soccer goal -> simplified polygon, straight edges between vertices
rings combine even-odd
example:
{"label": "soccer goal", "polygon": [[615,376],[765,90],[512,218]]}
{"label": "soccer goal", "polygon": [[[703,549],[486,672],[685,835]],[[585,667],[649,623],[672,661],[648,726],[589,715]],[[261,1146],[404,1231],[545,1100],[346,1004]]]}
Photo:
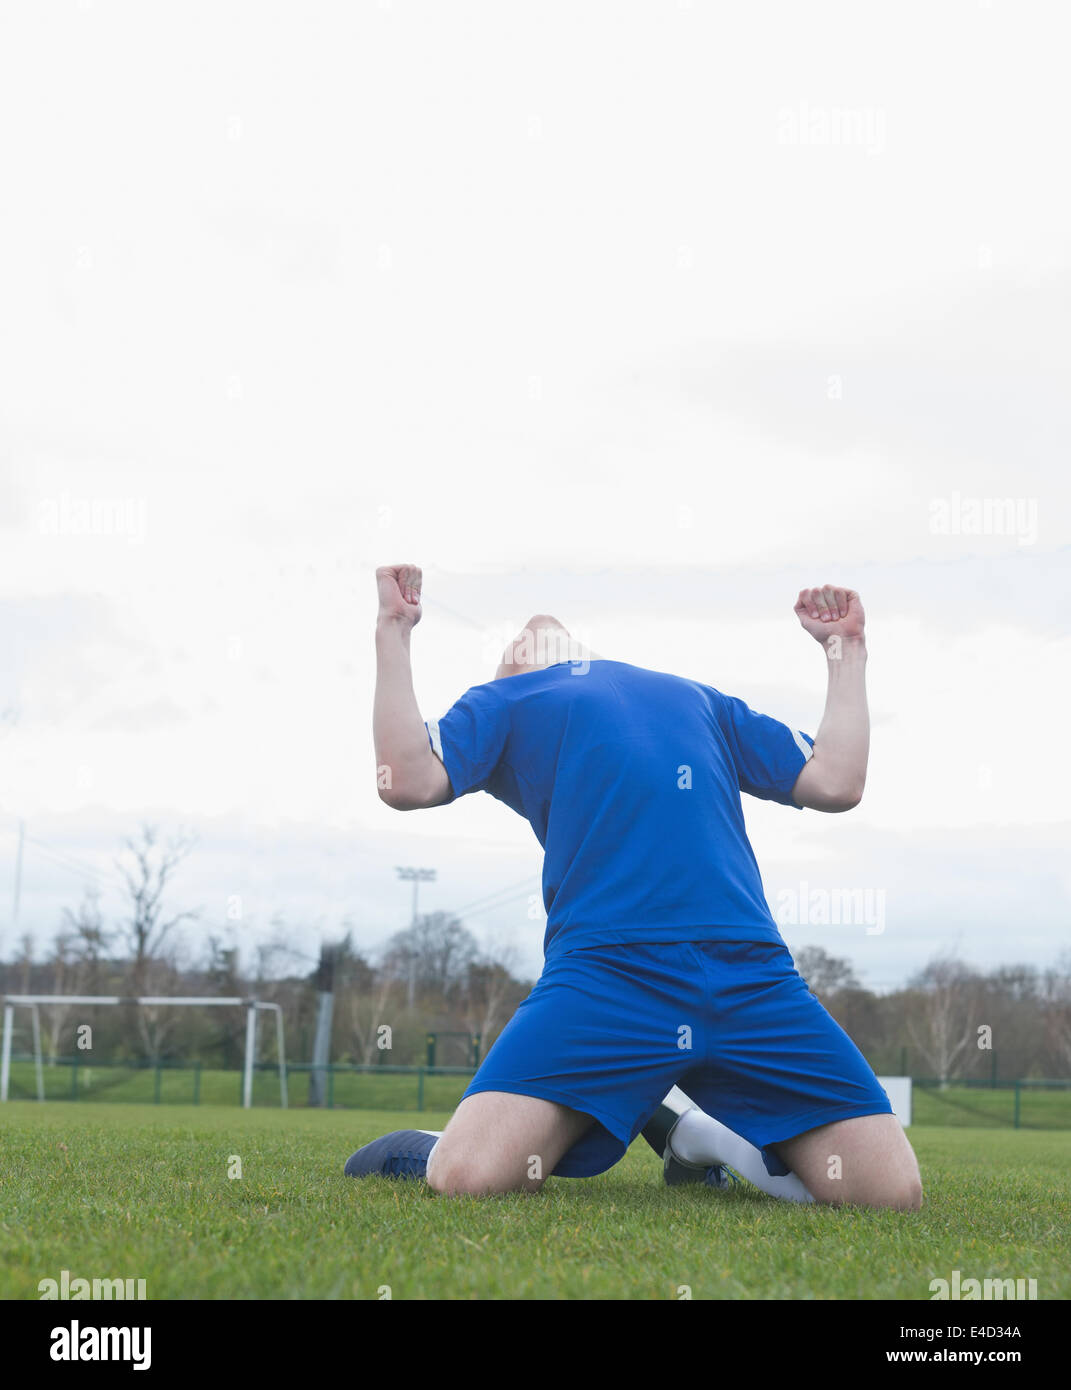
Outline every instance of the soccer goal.
{"label": "soccer goal", "polygon": [[207,1007],[240,1006],[246,1008],[246,1025],[242,1101],[244,1109],[252,1107],[253,1075],[256,1049],[258,1014],[263,1011],[273,1011],[276,1016],[277,1055],[281,1106],[287,1109],[288,1101],[282,1008],[279,1004],[245,997],[109,996],[47,995],[42,994],[1,995],[3,1006],[3,1030],[0,1048],[0,1102],[8,1101],[14,1009],[21,1006],[31,1009],[37,1100],[45,1100],[39,1005],[116,1006],[120,1005],[185,1006]]}

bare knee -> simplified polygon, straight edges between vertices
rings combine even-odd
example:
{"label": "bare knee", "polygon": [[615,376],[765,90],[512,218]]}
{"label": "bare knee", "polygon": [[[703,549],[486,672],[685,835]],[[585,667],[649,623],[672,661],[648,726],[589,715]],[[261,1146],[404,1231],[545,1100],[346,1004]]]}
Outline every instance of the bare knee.
{"label": "bare knee", "polygon": [[858,1196],[848,1198],[852,1203],[878,1209],[888,1209],[904,1212],[918,1212],[923,1204],[923,1190],[921,1180],[916,1167],[915,1171],[907,1169],[892,1174],[878,1181],[866,1184]]}
{"label": "bare knee", "polygon": [[488,1196],[502,1190],[475,1167],[464,1167],[446,1162],[429,1171],[427,1178],[428,1186],[437,1194],[449,1196]]}
{"label": "bare knee", "polygon": [[518,1191],[538,1191],[543,1185],[543,1181],[530,1179],[525,1175],[509,1175],[477,1158],[459,1154],[444,1154],[440,1157],[436,1151],[429,1164],[426,1178],[429,1188],[442,1196],[489,1196]]}
{"label": "bare knee", "polygon": [[923,1205],[923,1190],[919,1178],[905,1177],[866,1182],[856,1185],[829,1185],[824,1189],[814,1193],[815,1200],[821,1204],[835,1207],[852,1206],[878,1210],[887,1209],[903,1212],[918,1212]]}
{"label": "bare knee", "polygon": [[895,1167],[895,1176],[891,1184],[893,1200],[890,1204],[898,1210],[908,1212],[916,1212],[920,1210],[924,1200],[922,1183],[917,1158],[910,1144],[904,1135],[902,1160]]}
{"label": "bare knee", "polygon": [[922,1206],[923,1195],[917,1160],[899,1121],[893,1115],[884,1113],[841,1120],[814,1129],[776,1147],[779,1155],[789,1168],[796,1172],[817,1201],[835,1206],[849,1205],[916,1213]]}
{"label": "bare knee", "polygon": [[923,1190],[921,1180],[918,1174],[908,1175],[895,1186],[891,1195],[893,1199],[886,1204],[897,1210],[907,1212],[916,1212],[920,1210],[923,1204]]}

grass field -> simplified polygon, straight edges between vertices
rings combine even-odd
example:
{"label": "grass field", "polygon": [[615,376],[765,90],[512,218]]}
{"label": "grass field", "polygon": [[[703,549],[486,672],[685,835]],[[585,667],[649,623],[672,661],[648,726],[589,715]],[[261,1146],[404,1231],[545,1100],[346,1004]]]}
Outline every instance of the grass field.
{"label": "grass field", "polygon": [[[354,1147],[413,1118],[393,1112],[243,1111],[236,1108],[11,1102],[0,1109],[0,1297],[35,1300],[43,1278],[145,1278],[149,1299],[214,1298],[377,1299],[386,1285],[394,1299],[674,1299],[685,1284],[695,1299],[929,1299],[929,1280],[949,1276],[1036,1278],[1039,1300],[1071,1297],[1066,1238],[1071,1225],[1071,1134],[920,1127],[911,1130],[928,1191],[925,1209],[916,1215],[793,1206],[748,1190],[665,1189],[659,1163],[641,1139],[607,1175],[583,1181],[556,1179],[539,1195],[480,1200],[436,1198],[422,1184],[345,1179],[341,1167]],[[231,1155],[241,1156],[243,1177],[227,1178]],[[423,1115],[426,1128],[441,1128],[446,1112]]]}

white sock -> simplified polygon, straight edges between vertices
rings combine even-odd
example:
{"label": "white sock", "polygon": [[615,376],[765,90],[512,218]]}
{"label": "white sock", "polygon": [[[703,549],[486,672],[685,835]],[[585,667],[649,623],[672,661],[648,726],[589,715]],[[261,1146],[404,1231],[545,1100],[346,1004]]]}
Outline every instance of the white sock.
{"label": "white sock", "polygon": [[[685,1112],[674,1128],[670,1140],[671,1150],[682,1162],[700,1166],[710,1166],[721,1163],[726,1164],[765,1193],[782,1199],[805,1203],[813,1202],[813,1198],[795,1174],[775,1177],[768,1173],[760,1150],[717,1120],[696,1107]],[[665,1103],[673,1109],[677,1109],[668,1096]],[[678,1098],[684,1094],[677,1091]]]}
{"label": "white sock", "polygon": [[675,1085],[661,1103],[678,1115],[682,1116],[689,1111],[697,1108],[687,1095]]}

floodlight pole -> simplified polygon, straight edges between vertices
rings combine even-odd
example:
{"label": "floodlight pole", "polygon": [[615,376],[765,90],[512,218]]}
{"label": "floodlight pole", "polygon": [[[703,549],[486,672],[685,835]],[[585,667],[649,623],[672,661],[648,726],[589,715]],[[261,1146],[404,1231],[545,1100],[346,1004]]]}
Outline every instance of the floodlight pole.
{"label": "floodlight pole", "polygon": [[17,929],[20,907],[22,870],[23,862],[23,852],[25,836],[25,819],[19,818],[19,831],[15,870],[12,911],[12,929]]}
{"label": "floodlight pole", "polygon": [[[412,920],[411,925],[414,929],[418,922],[418,890],[420,881],[435,881],[437,872],[435,869],[409,866],[396,866],[396,872],[403,881],[412,881],[413,887]],[[407,1007],[411,1010],[414,1006],[416,961],[410,948],[409,976],[407,994]]]}

